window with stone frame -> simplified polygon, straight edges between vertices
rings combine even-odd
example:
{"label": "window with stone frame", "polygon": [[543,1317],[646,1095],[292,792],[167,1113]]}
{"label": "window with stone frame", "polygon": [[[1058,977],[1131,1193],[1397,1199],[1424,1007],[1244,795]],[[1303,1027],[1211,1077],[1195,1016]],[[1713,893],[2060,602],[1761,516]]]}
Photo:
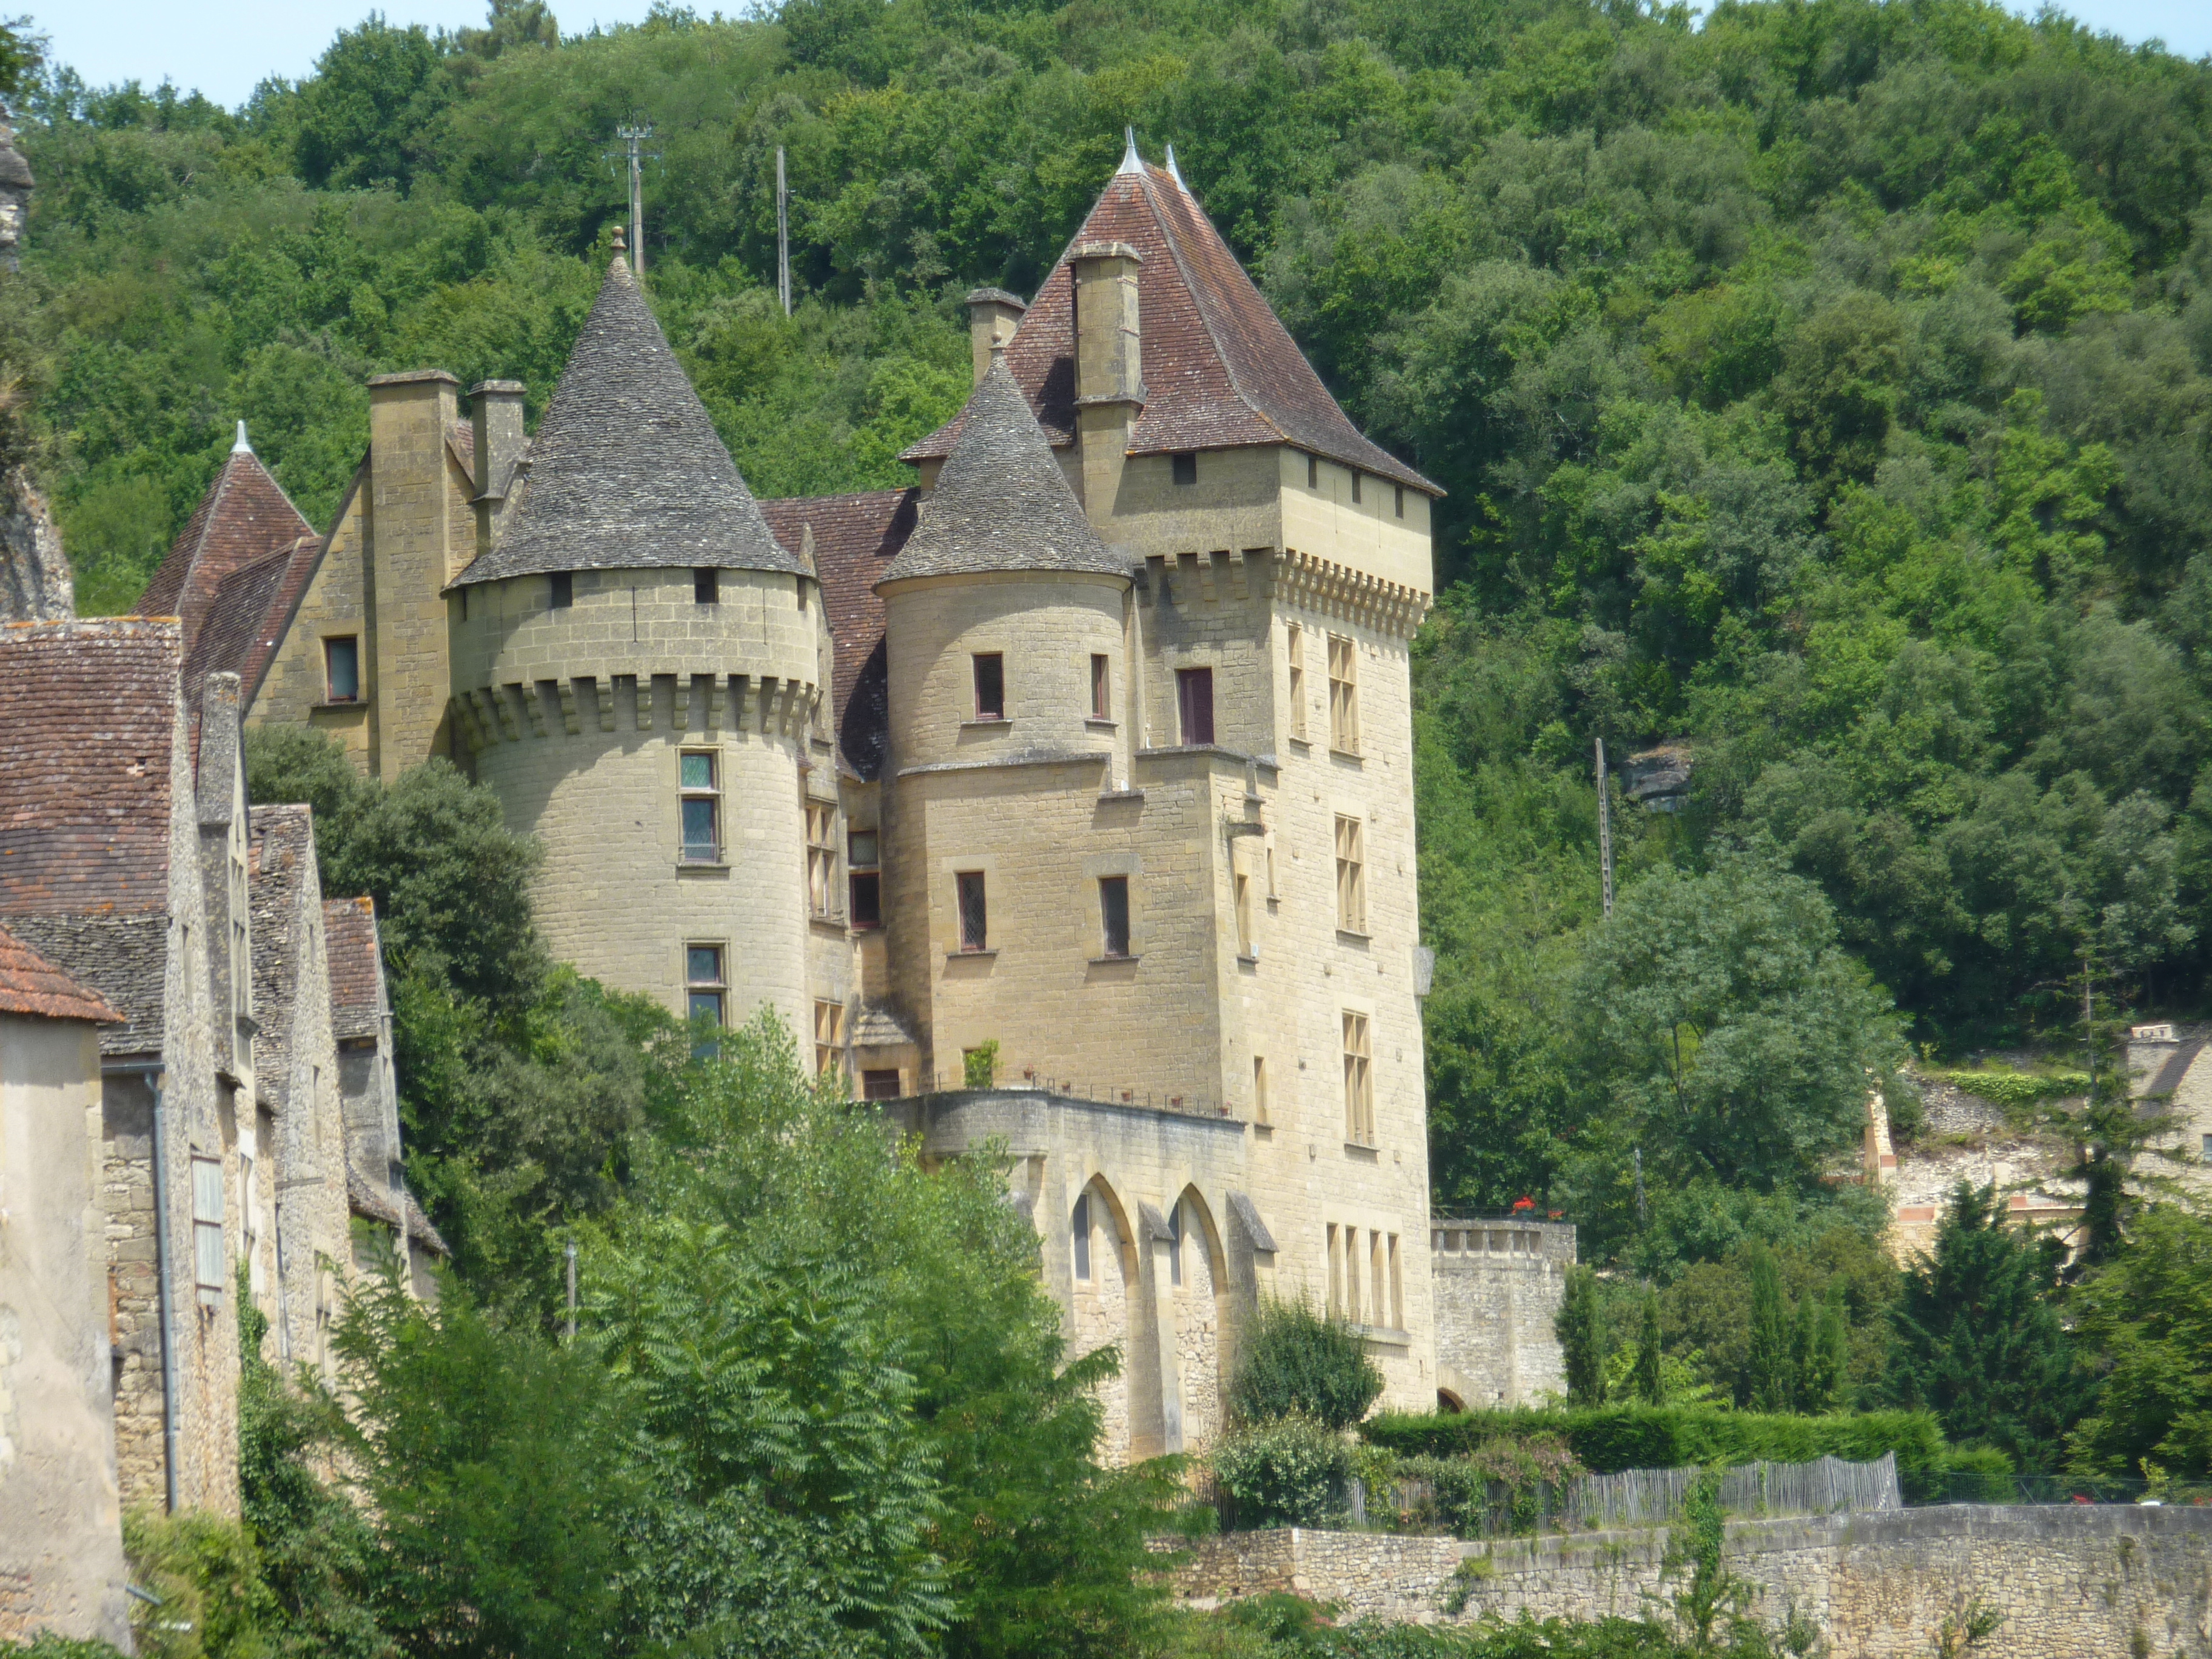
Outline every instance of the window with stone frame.
{"label": "window with stone frame", "polygon": [[1287,626],[1285,630],[1288,671],[1288,735],[1293,739],[1303,742],[1308,740],[1308,723],[1306,708],[1304,628],[1294,623]]}
{"label": "window with stone frame", "polygon": [[1331,635],[1328,640],[1330,711],[1330,742],[1332,749],[1349,755],[1359,753],[1359,718],[1357,676],[1357,647],[1349,637]]}
{"label": "window with stone frame", "polygon": [[1387,1243],[1388,1277],[1391,1328],[1401,1330],[1407,1329],[1404,1310],[1403,1287],[1399,1235],[1393,1233],[1389,1235]]}
{"label": "window with stone frame", "polygon": [[721,805],[718,754],[712,750],[686,750],[679,752],[679,787],[681,824],[680,861],[688,864],[719,864],[721,860]]}
{"label": "window with stone frame", "polygon": [[1109,958],[1123,958],[1130,956],[1130,929],[1128,879],[1126,876],[1101,877],[1098,883],[1102,932],[1102,957]]}
{"label": "window with stone frame", "polygon": [[956,873],[956,898],[960,950],[963,952],[980,952],[988,950],[988,915],[985,874],[981,872],[964,872]]}
{"label": "window with stone frame", "polygon": [[1254,1122],[1263,1125],[1270,1123],[1267,1065],[1264,1056],[1254,1055]]}
{"label": "window with stone frame", "polygon": [[1327,1306],[1329,1316],[1334,1318],[1343,1318],[1345,1310],[1340,1254],[1340,1227],[1330,1223],[1326,1228],[1327,1264]]}
{"label": "window with stone frame", "polygon": [[1213,680],[1211,667],[1179,669],[1176,673],[1182,744],[1195,746],[1210,745],[1215,741]]}
{"label": "window with stone frame", "polygon": [[225,1197],[222,1164],[220,1158],[192,1156],[191,1163],[195,1282],[199,1304],[210,1310],[219,1309],[228,1282],[225,1227]]}
{"label": "window with stone frame", "polygon": [[340,703],[358,702],[361,694],[358,636],[327,637],[323,641],[325,672],[325,702]]}
{"label": "window with stone frame", "polygon": [[1367,1015],[1346,1010],[1342,1015],[1344,1095],[1346,1140],[1363,1147],[1375,1145],[1375,1121],[1370,1021]]}
{"label": "window with stone frame", "polygon": [[691,943],[686,946],[687,1016],[691,1021],[707,1021],[718,1028],[726,1024],[726,985],[724,975],[724,948],[718,944]]}
{"label": "window with stone frame", "polygon": [[821,918],[833,915],[836,891],[836,852],[835,842],[836,810],[833,805],[810,802],[805,805],[808,890],[811,913]]}
{"label": "window with stone frame", "polygon": [[1006,718],[1004,660],[1002,653],[975,653],[972,659],[974,692],[974,718],[978,720],[999,720]]}
{"label": "window with stone frame", "polygon": [[901,1073],[897,1068],[869,1068],[862,1073],[862,1098],[871,1101],[895,1100],[900,1097],[902,1091]]}
{"label": "window with stone frame", "polygon": [[1091,719],[1103,720],[1111,719],[1110,684],[1110,660],[1107,653],[1091,653]]}
{"label": "window with stone frame", "polygon": [[872,829],[848,830],[847,856],[848,876],[848,925],[856,929],[875,929],[882,926],[878,830]]}
{"label": "window with stone frame", "polygon": [[817,999],[813,1005],[813,1027],[817,1076],[845,1076],[847,1073],[846,1025],[847,1010],[844,1002]]}
{"label": "window with stone frame", "polygon": [[1367,932],[1364,884],[1364,827],[1360,819],[1339,814],[1334,820],[1334,840],[1338,930],[1363,935]]}
{"label": "window with stone frame", "polygon": [[1239,958],[1248,963],[1257,959],[1251,896],[1251,882],[1249,875],[1242,867],[1232,869],[1232,903]]}
{"label": "window with stone frame", "polygon": [[1091,1200],[1087,1192],[1078,1196],[1073,1206],[1071,1218],[1071,1243],[1074,1278],[1079,1281],[1088,1281],[1092,1278]]}

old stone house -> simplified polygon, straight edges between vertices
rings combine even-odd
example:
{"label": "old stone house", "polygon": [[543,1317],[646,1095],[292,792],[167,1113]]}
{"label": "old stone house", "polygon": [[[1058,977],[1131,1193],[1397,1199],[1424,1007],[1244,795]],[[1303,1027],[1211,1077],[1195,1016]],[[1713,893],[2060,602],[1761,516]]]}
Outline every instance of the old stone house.
{"label": "old stone house", "polygon": [[121,1018],[100,994],[0,930],[0,1644],[27,1640],[39,1629],[127,1644],[129,1637],[106,1342],[106,1242],[100,1206],[101,1064],[98,1032]]}
{"label": "old stone house", "polygon": [[460,385],[434,368],[373,379],[366,456],[331,526],[309,540],[242,444],[217,489],[264,506],[235,546],[207,529],[162,599],[222,638],[251,721],[323,729],[378,777],[443,756],[489,786],[544,851],[536,912],[550,948],[586,975],[719,1024],[771,1007],[860,1095],[883,1099],[935,1158],[1002,1139],[1079,1347],[1115,1340],[1127,1358],[1108,1412],[1115,1448],[1132,1455],[1200,1445],[1213,1432],[1242,1310],[1262,1290],[1325,1302],[1363,1327],[1397,1407],[1436,1401],[1416,886],[1408,641],[1431,601],[1430,483],[1352,428],[1170,166],[1147,165],[1133,148],[1031,300],[991,289],[969,296],[975,390],[959,417],[908,451],[913,488],[811,500],[756,501],[617,255],[534,440],[525,441],[520,385]]}

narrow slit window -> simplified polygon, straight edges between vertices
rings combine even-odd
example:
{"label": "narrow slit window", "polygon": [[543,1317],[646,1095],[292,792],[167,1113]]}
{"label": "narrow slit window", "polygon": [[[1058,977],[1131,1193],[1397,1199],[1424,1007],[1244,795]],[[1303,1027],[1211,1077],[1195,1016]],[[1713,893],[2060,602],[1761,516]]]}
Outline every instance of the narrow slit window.
{"label": "narrow slit window", "polygon": [[827,804],[808,803],[805,807],[807,837],[807,867],[809,898],[812,914],[819,917],[831,915],[836,861],[835,844],[835,807]]}
{"label": "narrow slit window", "polygon": [[1347,1140],[1362,1146],[1374,1145],[1374,1120],[1370,1039],[1368,1017],[1348,1010],[1342,1014],[1346,1133]]}
{"label": "narrow slit window", "polygon": [[574,599],[573,572],[553,572],[549,578],[549,607],[552,609],[568,608],[573,605]]}
{"label": "narrow slit window", "polygon": [[1005,719],[1005,688],[1003,657],[1000,653],[977,653],[973,658],[975,719],[996,720]]}
{"label": "narrow slit window", "polygon": [[1103,940],[1103,955],[1107,957],[1127,957],[1130,953],[1128,884],[1127,877],[1102,877],[1098,882]]}
{"label": "narrow slit window", "polygon": [[1405,516],[1405,489],[1402,485],[1394,486],[1395,492],[1394,508],[1395,517],[1402,520]]}
{"label": "narrow slit window", "polygon": [[1363,934],[1367,930],[1364,872],[1364,826],[1358,818],[1340,816],[1335,818],[1335,858],[1338,925],[1339,930]]}
{"label": "narrow slit window", "polygon": [[1340,1255],[1339,1227],[1332,1223],[1326,1227],[1328,1271],[1327,1304],[1331,1317],[1341,1316],[1344,1310]]}
{"label": "narrow slit window", "polygon": [[1306,708],[1304,629],[1292,623],[1286,628],[1286,651],[1288,672],[1289,736],[1304,742],[1308,735]]}
{"label": "narrow slit window", "polygon": [[956,890],[962,952],[980,952],[988,949],[988,914],[984,872],[970,872],[956,874]]}
{"label": "narrow slit window", "polygon": [[1346,754],[1358,753],[1359,734],[1357,673],[1357,651],[1355,642],[1346,636],[1331,635],[1328,640],[1328,661],[1330,709],[1330,741],[1333,748]]}
{"label": "narrow slit window", "polygon": [[704,605],[719,604],[719,572],[715,568],[703,567],[694,569],[694,590],[695,604]]}
{"label": "narrow slit window", "polygon": [[1387,1316],[1388,1306],[1384,1237],[1380,1231],[1370,1231],[1369,1236],[1369,1264],[1370,1271],[1370,1285],[1368,1304],[1370,1324],[1382,1324]]}
{"label": "narrow slit window", "polygon": [[720,862],[719,766],[717,755],[710,751],[683,751],[679,757],[679,787],[682,840],[681,861],[690,864],[714,864]]}
{"label": "narrow slit window", "polygon": [[1174,484],[1180,486],[1194,485],[1197,483],[1198,457],[1194,453],[1179,453],[1172,455],[1172,477]]}
{"label": "narrow slit window", "polygon": [[1087,1282],[1092,1278],[1090,1203],[1088,1194],[1079,1195],[1074,1204],[1071,1221],[1071,1235],[1074,1276],[1077,1280]]}
{"label": "narrow slit window", "polygon": [[818,999],[814,1004],[814,1036],[817,1076],[844,1076],[846,1069],[846,1005],[841,1001]]}
{"label": "narrow slit window", "polygon": [[1179,1288],[1183,1283],[1182,1258],[1184,1224],[1182,1203],[1179,1199],[1169,1213],[1169,1246],[1170,1285]]}
{"label": "narrow slit window", "polygon": [[1363,477],[1361,473],[1355,469],[1351,472],[1351,493],[1353,504],[1360,504],[1363,500]]}
{"label": "narrow slit window", "polygon": [[200,1304],[210,1309],[219,1308],[226,1285],[225,1197],[222,1168],[220,1159],[195,1156],[191,1159],[195,1279]]}
{"label": "narrow slit window", "polygon": [[1254,1060],[1254,1121],[1265,1125],[1269,1122],[1268,1077],[1265,1056],[1255,1055]]}
{"label": "narrow slit window", "polygon": [[1308,489],[1317,489],[1319,485],[1319,472],[1320,464],[1317,457],[1309,454],[1306,459],[1306,481]]}
{"label": "narrow slit window", "polygon": [[1388,1269],[1391,1327],[1401,1331],[1407,1328],[1404,1313],[1403,1291],[1399,1235],[1392,1234],[1388,1236]]}
{"label": "narrow slit window", "polygon": [[1210,667],[1177,670],[1177,690],[1182,726],[1182,742],[1186,745],[1211,745],[1214,741],[1214,712],[1212,676]]}
{"label": "narrow slit window", "polygon": [[1103,653],[1092,653],[1090,658],[1091,675],[1091,718],[1097,720],[1110,720],[1110,671],[1109,656]]}
{"label": "narrow slit window", "polygon": [[360,698],[359,650],[357,635],[325,639],[326,700],[332,702],[354,702]]}
{"label": "narrow slit window", "polygon": [[1240,870],[1233,872],[1233,907],[1239,957],[1248,961],[1256,959],[1249,874]]}

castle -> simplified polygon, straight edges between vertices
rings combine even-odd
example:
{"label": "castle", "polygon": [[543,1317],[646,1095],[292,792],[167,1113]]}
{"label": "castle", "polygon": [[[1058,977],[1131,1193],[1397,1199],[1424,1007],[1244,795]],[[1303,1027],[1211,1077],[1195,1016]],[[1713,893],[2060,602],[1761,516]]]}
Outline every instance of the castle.
{"label": "castle", "polygon": [[1419,944],[1408,641],[1431,601],[1432,483],[1354,429],[1212,225],[1172,165],[1149,166],[1129,151],[1032,301],[993,289],[969,295],[975,389],[958,416],[908,450],[913,488],[822,498],[757,501],[738,474],[618,251],[533,441],[515,382],[460,386],[435,368],[374,378],[367,453],[331,529],[317,536],[241,441],[140,608],[180,615],[198,667],[238,672],[249,722],[325,731],[374,776],[444,756],[498,793],[511,824],[544,846],[535,909],[549,947],[586,975],[719,1025],[767,1006],[937,1158],[1001,1143],[1078,1352],[1113,1340],[1126,1359],[1106,1408],[1112,1456],[1202,1447],[1216,1431],[1242,1311],[1262,1291],[1322,1302],[1361,1328],[1396,1407],[1462,1400],[1468,1354],[1439,1352],[1432,1302],[1421,1016],[1431,957]]}

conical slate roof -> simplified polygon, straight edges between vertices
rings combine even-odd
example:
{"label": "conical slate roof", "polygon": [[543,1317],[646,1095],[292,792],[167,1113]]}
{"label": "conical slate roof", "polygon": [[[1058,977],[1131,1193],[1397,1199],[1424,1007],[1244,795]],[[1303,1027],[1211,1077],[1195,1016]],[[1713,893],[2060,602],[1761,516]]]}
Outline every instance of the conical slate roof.
{"label": "conical slate roof", "polygon": [[1127,576],[1128,564],[1108,550],[1084,514],[1000,350],[964,409],[961,430],[930,492],[923,499],[919,523],[878,586],[915,577],[1011,571],[1092,572]]}
{"label": "conical slate roof", "polygon": [[460,574],[455,586],[526,574],[601,568],[708,567],[802,573],[802,561],[777,542],[647,307],[625,259],[616,258],[576,343],[532,448],[526,484],[497,544]]}

